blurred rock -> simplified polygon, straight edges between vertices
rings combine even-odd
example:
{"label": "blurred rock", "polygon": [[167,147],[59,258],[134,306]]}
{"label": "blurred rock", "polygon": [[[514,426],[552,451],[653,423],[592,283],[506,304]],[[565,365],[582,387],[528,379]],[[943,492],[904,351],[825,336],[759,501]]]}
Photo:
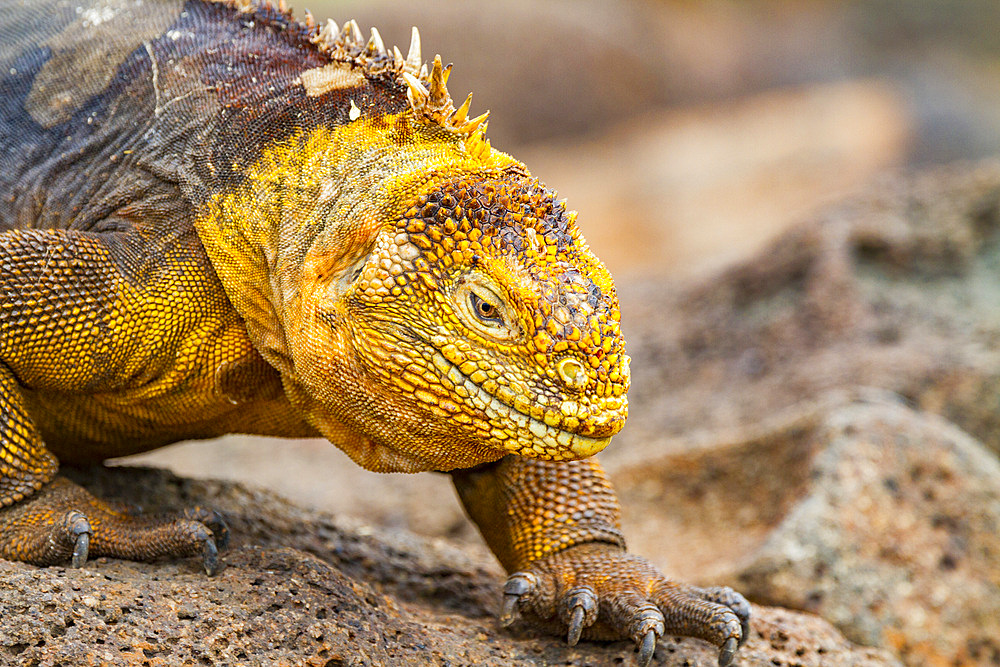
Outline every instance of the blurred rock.
{"label": "blurred rock", "polygon": [[[559,638],[536,637],[528,630],[501,631],[492,615],[500,593],[500,571],[483,549],[466,549],[399,531],[387,531],[294,507],[274,496],[223,483],[195,483],[152,470],[118,469],[82,473],[81,480],[95,490],[154,510],[196,503],[211,505],[225,512],[233,530],[234,547],[222,557],[226,567],[215,578],[206,578],[195,561],[151,565],[101,559],[77,570],[60,567],[41,568],[0,560],[0,606],[5,610],[0,635],[0,665],[140,665],[223,664],[381,665],[424,664],[543,665],[547,664],[604,665],[630,660],[631,644],[585,642],[570,648]],[[776,665],[881,667],[899,664],[882,651],[854,647],[826,623],[811,615],[755,606],[752,635],[740,654],[740,665]],[[655,663],[715,667],[717,650],[699,640],[664,638],[654,657]]]}
{"label": "blurred rock", "polygon": [[389,44],[398,43],[405,53],[411,25],[420,26],[427,58],[437,53],[457,65],[452,80],[456,95],[475,89],[477,109],[492,109],[491,130],[494,145],[517,152],[527,143],[558,138],[593,138],[614,127],[669,108],[714,105],[722,109],[737,100],[771,90],[812,86],[847,80],[881,80],[896,89],[906,105],[914,137],[904,158],[906,164],[927,164],[987,157],[1000,151],[1000,44],[995,27],[1000,19],[1000,5],[993,0],[837,0],[728,2],[559,0],[492,2],[484,0],[426,0],[417,4],[390,0],[315,0],[310,6],[320,17],[357,18],[366,32],[370,24],[378,27]]}
{"label": "blurred rock", "polygon": [[482,539],[466,517],[454,491],[450,476],[432,473],[412,475],[369,472],[358,466],[334,445],[325,439],[293,440],[237,435],[232,435],[210,441],[187,442],[156,450],[139,456],[120,459],[114,463],[165,467],[182,476],[204,479],[209,478],[237,481],[256,487],[275,490],[293,502],[304,506],[362,518],[367,522],[386,528],[403,528],[420,534],[460,538],[477,543]]}
{"label": "blurred rock", "polygon": [[811,611],[836,624],[852,641],[892,649],[910,666],[998,664],[1000,655],[1000,462],[979,443],[941,418],[915,412],[869,390],[860,394],[868,400],[832,395],[768,431],[706,449],[656,458],[616,471],[627,516],[642,527],[629,546],[640,552],[653,554],[663,568],[681,578],[697,574],[703,581],[728,582],[756,601]]}
{"label": "blurred rock", "polygon": [[[817,611],[856,640],[896,649],[911,665],[996,664],[1000,657],[1000,541],[1000,483],[996,456],[1000,446],[1000,163],[987,162],[880,180],[864,194],[789,232],[755,256],[712,277],[669,290],[652,282],[622,290],[624,319],[634,361],[629,425],[602,456],[621,492],[630,544],[683,578],[722,580],[751,591],[751,599]],[[851,391],[856,387],[877,387],[901,394],[917,412],[883,405],[832,412],[825,406],[829,390]],[[947,418],[963,431],[928,413]]]}
{"label": "blurred rock", "polygon": [[542,145],[518,154],[536,176],[557,189],[580,214],[580,225],[590,244],[621,284],[637,279],[701,274],[750,255],[778,233],[858,189],[888,167],[902,162],[908,146],[910,121],[899,92],[877,81],[859,81],[766,93],[722,106],[649,113],[596,139]]}
{"label": "blurred rock", "polygon": [[645,458],[649,451],[691,446],[703,437],[716,440],[719,430],[740,430],[833,388],[877,386],[901,394],[919,408],[945,416],[991,448],[1000,451],[1000,217],[1000,164],[992,162],[935,169],[913,176],[878,179],[866,194],[852,199],[812,221],[796,227],[753,257],[714,276],[684,285],[644,282],[622,287],[623,326],[633,360],[629,423],[603,457],[610,464]]}
{"label": "blurred rock", "polygon": [[425,60],[429,62],[439,53],[445,61],[456,65],[447,85],[455,98],[463,99],[470,90],[474,91],[473,113],[491,110],[490,133],[492,144],[505,150],[544,138],[601,132],[610,123],[630,117],[666,101],[654,8],[638,2],[609,3],[598,0],[512,0],[502,3],[478,1],[428,0],[418,3],[405,3],[394,0],[354,0],[320,8],[339,23],[354,17],[367,35],[370,26],[377,26],[387,45],[396,44],[406,54],[413,25],[419,27]]}

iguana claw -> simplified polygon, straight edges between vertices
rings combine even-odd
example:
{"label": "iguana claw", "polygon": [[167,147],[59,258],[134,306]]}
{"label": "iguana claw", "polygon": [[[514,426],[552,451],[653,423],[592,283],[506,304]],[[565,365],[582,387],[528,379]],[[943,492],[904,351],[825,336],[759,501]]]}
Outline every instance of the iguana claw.
{"label": "iguana claw", "polygon": [[513,623],[517,615],[518,603],[522,597],[528,596],[537,586],[537,578],[529,572],[519,572],[510,576],[505,584],[503,591],[504,595],[499,618],[501,625],[507,627]]}
{"label": "iguana claw", "polygon": [[571,618],[568,626],[567,641],[568,645],[575,646],[578,642],[584,626],[585,610],[580,606],[576,606],[573,610]]}
{"label": "iguana claw", "polygon": [[568,613],[567,623],[568,625],[567,642],[571,647],[578,642],[584,628],[590,626],[596,620],[598,604],[596,596],[589,587],[581,587],[570,591],[566,601]]}
{"label": "iguana claw", "polygon": [[652,659],[655,650],[657,639],[655,631],[651,628],[645,635],[640,645],[637,663],[639,667],[647,667]]}
{"label": "iguana claw", "polygon": [[729,638],[724,644],[719,653],[718,660],[719,667],[728,667],[732,662],[740,643],[734,638]]}
{"label": "iguana claw", "polygon": [[76,510],[72,510],[67,514],[66,521],[68,525],[68,531],[75,536],[74,546],[70,565],[74,568],[80,568],[85,564],[89,556],[90,540],[92,533],[91,527],[89,522],[84,514]]}
{"label": "iguana claw", "polygon": [[218,550],[214,541],[211,537],[205,540],[203,547],[203,565],[208,576],[214,576],[218,570]]}

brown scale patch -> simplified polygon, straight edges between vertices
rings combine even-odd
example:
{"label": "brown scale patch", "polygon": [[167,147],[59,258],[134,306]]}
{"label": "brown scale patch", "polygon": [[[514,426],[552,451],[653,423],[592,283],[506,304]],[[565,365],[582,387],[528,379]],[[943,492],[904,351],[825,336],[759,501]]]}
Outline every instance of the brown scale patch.
{"label": "brown scale patch", "polygon": [[106,89],[118,68],[129,55],[166,31],[179,17],[184,4],[183,0],[161,0],[139,3],[134,0],[98,0],[80,3],[78,17],[63,30],[40,45],[51,48],[52,56],[38,72],[24,107],[34,120],[44,127],[49,128],[69,120],[73,113],[93,97]]}

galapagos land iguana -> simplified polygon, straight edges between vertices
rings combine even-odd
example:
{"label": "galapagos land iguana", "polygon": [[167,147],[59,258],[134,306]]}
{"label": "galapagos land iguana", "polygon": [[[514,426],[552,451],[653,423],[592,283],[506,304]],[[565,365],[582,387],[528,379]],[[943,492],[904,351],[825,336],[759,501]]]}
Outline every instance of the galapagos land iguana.
{"label": "galapagos land iguana", "polygon": [[376,29],[365,40],[356,25],[295,21],[284,7],[239,0],[0,0],[0,557],[45,565],[102,555],[130,559],[201,555],[210,575],[226,538],[225,525],[213,512],[197,508],[156,520],[121,511],[58,475],[58,462],[89,462],[141,452],[180,440],[240,433],[329,439],[365,469],[388,472],[449,472],[467,511],[508,573],[500,617],[507,624],[518,612],[541,628],[579,638],[631,638],[646,664],[663,633],[700,637],[720,647],[719,665],[728,665],[748,634],[749,604],[729,588],[699,588],[669,581],[648,562],[625,551],[615,494],[594,457],[626,421],[629,374],[613,280],[580,235],[573,213],[513,158],[490,147],[484,115],[469,118],[470,98],[456,108],[446,87],[451,65],[423,63],[416,29],[408,54],[386,49]]}

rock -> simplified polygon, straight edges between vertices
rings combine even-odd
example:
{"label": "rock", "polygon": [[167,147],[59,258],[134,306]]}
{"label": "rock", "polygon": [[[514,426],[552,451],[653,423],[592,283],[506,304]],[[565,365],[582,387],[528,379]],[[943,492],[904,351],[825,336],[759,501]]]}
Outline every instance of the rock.
{"label": "rock", "polygon": [[[811,611],[836,624],[853,642],[890,648],[910,666],[997,664],[1000,660],[1000,467],[996,457],[971,437],[939,417],[914,411],[875,392],[862,392],[867,401],[836,394],[803,409],[801,414],[747,440],[721,443],[715,447],[661,457],[618,471],[623,504],[632,521],[646,524],[631,545],[637,551],[654,554],[665,571],[709,581],[729,583],[755,601]],[[664,505],[678,509],[669,513],[653,513]],[[689,570],[691,561],[699,563],[697,574]],[[688,562],[687,570],[670,566]]]}
{"label": "rock", "polygon": [[634,363],[628,426],[604,458],[613,466],[660,451],[718,439],[720,430],[738,431],[829,390],[859,386],[881,387],[900,394],[919,408],[941,414],[990,447],[1000,451],[1000,203],[1000,163],[990,161],[975,165],[961,165],[878,181],[868,193],[837,206],[819,218],[795,227],[757,255],[709,278],[672,287],[652,282],[622,288],[623,327]]}
{"label": "rock", "polygon": [[[500,570],[483,549],[469,549],[399,531],[390,531],[298,508],[272,495],[221,482],[195,482],[150,469],[94,469],[75,476],[95,492],[144,505],[148,511],[198,502],[224,510],[233,531],[233,547],[223,555],[224,568],[214,579],[205,577],[196,561],[150,564],[100,559],[77,570],[0,561],[2,624],[0,628],[0,663],[12,665],[140,665],[233,664],[374,665],[425,664],[542,665],[547,664],[604,665],[628,660],[634,648],[626,642],[580,644],[571,648],[558,638],[538,637],[524,627],[501,631],[493,616],[501,581]],[[741,651],[740,665],[817,665],[878,667],[899,664],[884,652],[856,647],[814,615],[757,606],[751,638]],[[716,649],[694,639],[665,638],[655,655],[656,663],[714,667]]]}
{"label": "rock", "polygon": [[861,644],[891,647],[910,665],[971,664],[1000,664],[1000,462],[978,442],[940,418],[918,413],[901,406],[854,405],[826,414],[814,436],[822,449],[813,460],[805,493],[740,572],[741,588],[755,599],[813,611],[830,620]]}
{"label": "rock", "polygon": [[[882,180],[871,191],[791,230],[761,253],[712,277],[668,291],[653,283],[623,291],[623,320],[634,361],[629,425],[603,457],[623,497],[626,530],[636,551],[653,554],[683,578],[728,581],[758,601],[816,611],[855,640],[896,650],[911,665],[994,664],[1000,660],[1000,576],[997,565],[1000,424],[1000,164],[992,161]],[[889,405],[864,412],[829,412],[829,391],[855,392],[857,387],[876,387],[901,395],[914,412]],[[720,553],[720,540],[732,548]]]}

